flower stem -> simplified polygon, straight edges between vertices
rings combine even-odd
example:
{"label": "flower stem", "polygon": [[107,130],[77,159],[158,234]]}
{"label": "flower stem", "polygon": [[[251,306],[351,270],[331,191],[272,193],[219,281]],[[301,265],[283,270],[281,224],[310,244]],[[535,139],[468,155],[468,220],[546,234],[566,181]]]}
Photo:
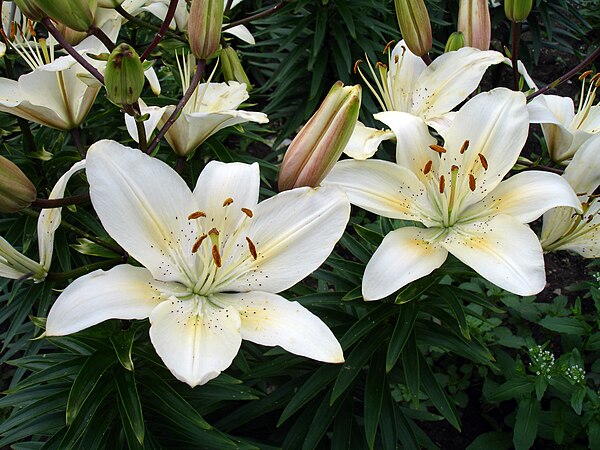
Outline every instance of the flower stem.
{"label": "flower stem", "polygon": [[183,170],[186,161],[186,157],[184,156],[179,156],[176,163],[175,167],[175,171],[179,174],[181,174]]}
{"label": "flower stem", "polygon": [[150,44],[145,50],[140,57],[141,62],[145,61],[150,54],[154,49],[161,41],[163,39],[174,16],[179,0],[171,0],[164,20],[158,32]]}
{"label": "flower stem", "polygon": [[[156,32],[160,31],[160,27],[153,25],[134,16],[128,13],[122,6],[119,6],[114,8],[119,14],[129,21],[137,25]],[[189,42],[185,38],[176,34],[167,29],[166,35],[178,40],[187,44]]]}
{"label": "flower stem", "polygon": [[421,57],[421,58],[426,65],[429,66],[433,62],[432,59],[428,53],[427,53],[422,56]]}
{"label": "flower stem", "polygon": [[596,50],[589,55],[580,63],[568,72],[555,80],[551,83],[547,85],[533,93],[527,96],[527,101],[531,100],[539,95],[543,94],[549,90],[554,88],[568,80],[575,75],[585,67],[592,63],[594,60],[600,56],[600,46]]}
{"label": "flower stem", "polygon": [[42,18],[42,22],[48,31],[67,52],[78,62],[93,76],[101,83],[104,84],[104,78],[102,74],[94,67],[80,54],[69,44],[59,31],[54,25],[49,17]]}
{"label": "flower stem", "polygon": [[76,195],[62,198],[54,199],[43,199],[37,198],[31,205],[31,206],[44,209],[47,208],[56,208],[71,205],[86,203],[90,201],[90,196],[89,191],[85,193]]}
{"label": "flower stem", "polygon": [[188,88],[179,102],[171,115],[147,148],[146,154],[150,154],[155,149],[159,142],[174,123],[177,118],[191,97],[198,85],[203,75],[206,63],[206,60],[201,59],[197,62],[196,70]]}
{"label": "flower stem", "polygon": [[276,5],[266,10],[261,12],[232,23],[223,26],[222,30],[224,31],[239,25],[247,24],[255,20],[267,17],[281,9],[292,1],[290,0],[284,0]]}
{"label": "flower stem", "polygon": [[518,58],[519,46],[521,31],[521,22],[512,22],[511,28],[512,40],[512,47],[511,56],[513,71],[513,84],[514,90],[519,90],[519,80],[520,76],[518,70]]}
{"label": "flower stem", "polygon": [[115,258],[107,260],[98,262],[85,265],[73,270],[65,272],[49,272],[46,279],[50,281],[66,281],[77,278],[84,275],[96,270],[114,266],[120,263],[127,262],[120,258]]}
{"label": "flower stem", "polygon": [[103,30],[97,27],[96,25],[92,24],[89,29],[88,33],[93,35],[99,39],[104,45],[108,49],[109,53],[113,51],[115,47],[115,43],[105,34]]}
{"label": "flower stem", "polygon": [[533,169],[533,168],[561,175],[564,173],[564,170],[562,169],[539,164],[535,162],[521,161],[520,159],[517,163],[518,165],[522,165]]}
{"label": "flower stem", "polygon": [[73,140],[73,142],[77,149],[82,159],[85,159],[86,155],[86,152],[81,140],[81,136],[80,132],[79,127],[75,127],[70,130],[70,133]]}

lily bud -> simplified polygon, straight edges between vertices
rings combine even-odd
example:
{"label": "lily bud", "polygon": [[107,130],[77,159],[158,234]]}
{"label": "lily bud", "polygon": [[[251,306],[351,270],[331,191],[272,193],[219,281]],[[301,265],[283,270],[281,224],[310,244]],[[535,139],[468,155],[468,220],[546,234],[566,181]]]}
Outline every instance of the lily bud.
{"label": "lily bud", "polygon": [[39,21],[48,15],[38,6],[37,0],[13,0],[13,1],[22,13],[24,15],[28,18],[33,21]]}
{"label": "lily bud", "polygon": [[77,45],[87,37],[87,33],[74,30],[68,27],[61,23],[57,23],[56,27],[69,44],[73,46]]}
{"label": "lily bud", "polygon": [[94,22],[94,18],[97,7],[97,0],[37,0],[37,4],[46,14],[56,21],[74,30],[82,32],[86,32]]}
{"label": "lily bud", "polygon": [[396,15],[403,39],[412,53],[418,56],[422,56],[428,53],[432,47],[432,32],[429,17],[426,6],[423,0],[395,0]]}
{"label": "lily bud", "polygon": [[278,185],[281,191],[303,186],[317,187],[329,172],[338,159],[348,142],[357,122],[361,99],[361,89],[360,85],[344,87],[342,82],[338,81],[332,88],[316,112],[293,140],[285,154],[281,167]]}
{"label": "lily bud", "polygon": [[113,50],[108,59],[105,74],[105,82],[107,94],[110,101],[120,106],[133,104],[139,99],[145,82],[143,66],[137,53],[129,44],[122,43]]}
{"label": "lily bud", "polygon": [[23,172],[13,163],[0,155],[0,212],[7,213],[14,213],[28,207],[36,198],[37,191],[31,182]]}
{"label": "lily bud", "polygon": [[456,51],[465,46],[465,41],[463,32],[453,32],[449,37],[446,44],[445,48],[445,52]]}
{"label": "lily bud", "polygon": [[192,0],[190,8],[188,26],[188,38],[191,50],[195,57],[199,59],[209,59],[219,49],[223,19],[224,0]]}
{"label": "lily bud", "polygon": [[513,22],[523,22],[528,16],[532,8],[533,0],[505,0],[504,3],[505,14],[508,19]]}
{"label": "lily bud", "polygon": [[225,81],[236,81],[240,83],[245,83],[247,91],[251,91],[252,86],[243,68],[236,50],[229,46],[225,46],[221,52],[221,58],[223,74]]}
{"label": "lily bud", "polygon": [[463,32],[466,46],[477,48],[481,50],[489,50],[491,38],[491,23],[488,0],[460,0],[458,20],[458,31]]}

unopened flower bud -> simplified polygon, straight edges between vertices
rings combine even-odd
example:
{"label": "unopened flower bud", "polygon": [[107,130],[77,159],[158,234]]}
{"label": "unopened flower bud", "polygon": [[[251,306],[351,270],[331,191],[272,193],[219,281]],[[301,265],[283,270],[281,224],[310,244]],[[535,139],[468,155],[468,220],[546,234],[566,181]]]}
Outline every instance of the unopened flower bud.
{"label": "unopened flower bud", "polygon": [[209,59],[219,49],[223,19],[224,0],[192,0],[189,16],[188,27],[188,37],[191,50],[195,57],[199,59]]}
{"label": "unopened flower bud", "polygon": [[97,0],[37,0],[37,4],[46,14],[56,21],[61,23],[74,30],[82,32],[86,32],[94,22],[94,18],[97,7]]}
{"label": "unopened flower bud", "polygon": [[445,52],[456,51],[465,46],[465,41],[463,32],[453,32],[449,37],[446,44],[445,48]]}
{"label": "unopened flower bud", "polygon": [[7,213],[14,213],[28,207],[36,198],[36,189],[24,173],[13,163],[0,155],[0,212]]}
{"label": "unopened flower bud", "polygon": [[77,45],[87,37],[87,33],[79,31],[74,30],[68,27],[61,23],[57,23],[56,27],[64,38],[65,38],[67,42],[73,46]]}
{"label": "unopened flower bud", "polygon": [[424,0],[395,0],[396,14],[402,36],[411,52],[418,56],[423,56],[431,50],[432,46],[432,31],[428,13]]}
{"label": "unopened flower bud", "polygon": [[115,8],[121,5],[122,4],[124,0],[98,0],[98,5],[99,7],[108,8],[110,9]]}
{"label": "unopened flower bud", "polygon": [[28,18],[33,21],[39,21],[48,15],[38,6],[38,0],[13,0],[13,1],[22,13],[24,15]]}
{"label": "unopened flower bud", "polygon": [[134,104],[139,99],[145,82],[143,66],[137,53],[129,44],[122,43],[113,50],[108,59],[105,74],[105,82],[108,99],[119,106]]}
{"label": "unopened flower bud", "polygon": [[508,19],[513,22],[523,22],[528,16],[532,8],[533,0],[505,0],[504,3],[505,14]]}
{"label": "unopened flower bud", "polygon": [[464,34],[465,45],[471,47],[477,48],[481,50],[489,50],[491,38],[491,23],[488,0],[460,0],[459,7],[458,26],[458,30]]}
{"label": "unopened flower bud", "polygon": [[221,52],[221,58],[223,74],[225,81],[236,81],[240,83],[245,83],[247,91],[251,91],[252,86],[243,68],[236,50],[229,46],[225,46]]}
{"label": "unopened flower bud", "polygon": [[285,154],[281,167],[278,185],[281,191],[303,186],[317,187],[329,172],[338,159],[348,142],[357,122],[361,99],[361,89],[360,85],[344,87],[342,82],[338,81],[332,88],[316,112],[293,140]]}

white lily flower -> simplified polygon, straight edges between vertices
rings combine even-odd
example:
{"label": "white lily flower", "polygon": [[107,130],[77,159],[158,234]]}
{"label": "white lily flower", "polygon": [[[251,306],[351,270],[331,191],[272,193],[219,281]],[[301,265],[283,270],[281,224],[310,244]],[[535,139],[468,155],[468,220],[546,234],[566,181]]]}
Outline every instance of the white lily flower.
{"label": "white lily flower", "polygon": [[567,250],[574,251],[586,258],[595,258],[600,257],[600,214],[600,199],[594,193],[600,185],[600,134],[596,134],[587,140],[576,152],[572,160],[566,168],[563,177],[572,187],[580,199],[582,212],[566,207],[562,207],[551,210],[544,214],[541,241],[542,246],[546,251]]}
{"label": "white lily flower", "polygon": [[106,272],[97,271],[75,280],[59,297],[48,315],[46,336],[58,336],[73,333],[111,318],[130,319],[150,319],[150,338],[158,354],[176,378],[193,386],[206,383],[230,365],[244,339],[263,345],[278,345],[293,353],[326,362],[343,362],[342,350],[334,336],[322,321],[298,303],[289,301],[276,294],[297,283],[321,265],[342,235],[349,216],[349,204],[345,195],[337,188],[303,188],[284,192],[258,204],[260,178],[258,164],[211,162],[203,169],[193,193],[175,172],[161,161],[112,141],[100,141],[89,148],[87,159],[87,173],[93,205],[105,229],[128,253],[146,268],[122,264]]}
{"label": "white lily flower", "polygon": [[591,77],[589,85],[586,91],[586,79],[591,74],[591,70],[582,76],[582,90],[577,112],[571,98],[554,95],[541,95],[533,99],[529,104],[530,117],[531,123],[541,123],[550,156],[555,162],[564,162],[570,159],[587,139],[600,132],[600,105],[592,106],[595,99],[597,90],[600,85],[600,74]]}
{"label": "white lily flower", "polygon": [[[230,81],[226,83],[200,83],[178,117],[164,136],[172,148],[179,156],[184,156],[195,150],[203,142],[221,129],[250,121],[260,123],[267,123],[268,119],[265,113],[245,111],[235,109],[249,97],[245,84],[234,81]],[[148,114],[149,118],[145,123],[146,133],[149,137],[156,125],[162,127],[175,109],[174,104],[166,107],[153,107],[141,106],[141,114]],[[184,91],[188,89],[195,65],[193,55],[188,55],[179,62],[182,86]],[[125,116],[126,125],[129,133],[134,140],[138,140],[137,128],[134,119],[129,116]]]}
{"label": "white lily flower", "polygon": [[515,164],[528,135],[528,115],[524,94],[500,88],[476,96],[463,106],[448,129],[443,132],[444,146],[438,146],[422,120],[405,112],[390,111],[377,114],[377,119],[389,125],[397,139],[396,163],[377,160],[358,161],[345,160],[338,163],[322,184],[343,187],[352,203],[381,216],[420,222],[425,228],[410,226],[398,229],[388,234],[367,265],[362,287],[364,300],[377,300],[391,294],[406,284],[430,273],[445,261],[449,252],[496,285],[520,295],[534,294],[542,290],[545,284],[544,263],[540,244],[535,234],[525,223],[530,222],[552,207],[564,205],[579,207],[579,202],[565,180],[555,174],[532,171],[518,174],[502,182],[502,178]]}
{"label": "white lily flower", "polygon": [[[101,87],[97,82],[92,84],[84,82],[81,77],[86,75],[87,71],[70,56],[63,56],[55,58],[53,45],[40,38],[39,42],[18,39],[11,45],[31,68],[32,72],[22,75],[17,81],[0,77],[0,110],[49,127],[67,131],[77,127],[86,117]],[[76,47],[82,52],[101,53],[105,48],[95,37],[90,36]],[[92,64],[97,65],[97,61],[89,60]]]}
{"label": "white lily flower", "polygon": [[[374,70],[369,62],[370,71],[375,82],[375,88],[370,84],[364,75],[361,75],[377,99],[383,111],[398,111],[408,113],[421,119],[428,125],[441,132],[449,126],[454,115],[451,111],[476,89],[487,68],[491,65],[503,62],[505,58],[497,51],[483,51],[468,47],[446,53],[435,59],[431,65],[427,66],[422,59],[411,52],[402,39],[389,55],[388,66],[379,63]],[[359,159],[367,159],[372,148],[364,140],[369,134],[358,128],[348,144],[349,149],[369,148],[364,154],[357,156],[356,152],[351,152],[350,156]],[[380,130],[366,128],[373,133]],[[375,72],[379,73],[379,80]]]}
{"label": "white lily flower", "polygon": [[[61,221],[61,214],[62,208],[44,208],[40,214],[37,225],[38,245],[40,262],[39,263],[31,259],[14,249],[4,238],[0,237],[0,277],[12,279],[19,279],[25,277],[31,277],[36,282],[43,281],[46,277],[50,266],[53,253],[54,239],[55,232]],[[53,199],[63,198],[66,186],[73,174],[85,168],[85,161],[81,161],[74,164],[58,181],[52,190],[48,198]]]}

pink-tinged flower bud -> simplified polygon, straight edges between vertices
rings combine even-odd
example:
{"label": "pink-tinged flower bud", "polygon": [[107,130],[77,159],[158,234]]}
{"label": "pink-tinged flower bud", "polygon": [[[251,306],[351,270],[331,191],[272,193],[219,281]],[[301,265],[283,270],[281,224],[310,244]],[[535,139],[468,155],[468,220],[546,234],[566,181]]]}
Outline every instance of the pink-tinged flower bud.
{"label": "pink-tinged flower bud", "polygon": [[505,0],[504,3],[505,14],[508,19],[513,22],[522,22],[526,20],[532,8],[533,0]]}
{"label": "pink-tinged flower bud", "polygon": [[488,0],[460,0],[458,22],[458,30],[464,34],[465,44],[467,46],[477,48],[481,50],[489,50],[491,38],[491,23]]}
{"label": "pink-tinged flower bud", "polygon": [[199,59],[207,59],[214,55],[220,45],[221,33],[223,18],[224,0],[192,0],[189,16],[188,27],[188,38],[191,50],[195,57]]}
{"label": "pink-tinged flower bud", "polygon": [[82,32],[86,32],[94,22],[94,18],[97,7],[97,0],[37,0],[38,5],[48,16],[57,21],[74,30]]}
{"label": "pink-tinged flower bud", "polygon": [[14,213],[28,207],[36,198],[36,189],[24,173],[13,163],[0,155],[0,212],[7,213]]}
{"label": "pink-tinged flower bud", "polygon": [[361,99],[361,89],[360,85],[345,87],[342,82],[338,81],[334,85],[316,112],[298,134],[287,149],[281,166],[278,184],[280,191],[303,186],[317,187],[329,172],[338,159],[348,142],[357,122]]}
{"label": "pink-tinged flower bud", "polygon": [[424,56],[432,49],[432,32],[429,17],[426,6],[423,0],[395,0],[396,15],[403,39],[411,52],[418,56]]}
{"label": "pink-tinged flower bud", "polygon": [[19,9],[25,16],[31,20],[35,21],[39,21],[48,15],[38,6],[37,0],[13,0],[13,1]]}
{"label": "pink-tinged flower bud", "polygon": [[445,52],[456,51],[465,46],[465,41],[463,32],[453,32],[449,37],[446,44],[445,48]]}
{"label": "pink-tinged flower bud", "polygon": [[56,27],[64,38],[65,38],[67,42],[73,46],[77,45],[87,37],[87,33],[74,30],[60,23],[57,23]]}
{"label": "pink-tinged flower bud", "polygon": [[112,9],[110,8],[115,8],[123,3],[124,0],[98,0],[98,6],[100,7],[107,8]]}
{"label": "pink-tinged flower bud", "polygon": [[236,81],[240,83],[245,83],[247,91],[251,91],[252,86],[244,70],[236,50],[229,46],[225,46],[222,50],[220,55],[222,66],[223,76],[226,81]]}

